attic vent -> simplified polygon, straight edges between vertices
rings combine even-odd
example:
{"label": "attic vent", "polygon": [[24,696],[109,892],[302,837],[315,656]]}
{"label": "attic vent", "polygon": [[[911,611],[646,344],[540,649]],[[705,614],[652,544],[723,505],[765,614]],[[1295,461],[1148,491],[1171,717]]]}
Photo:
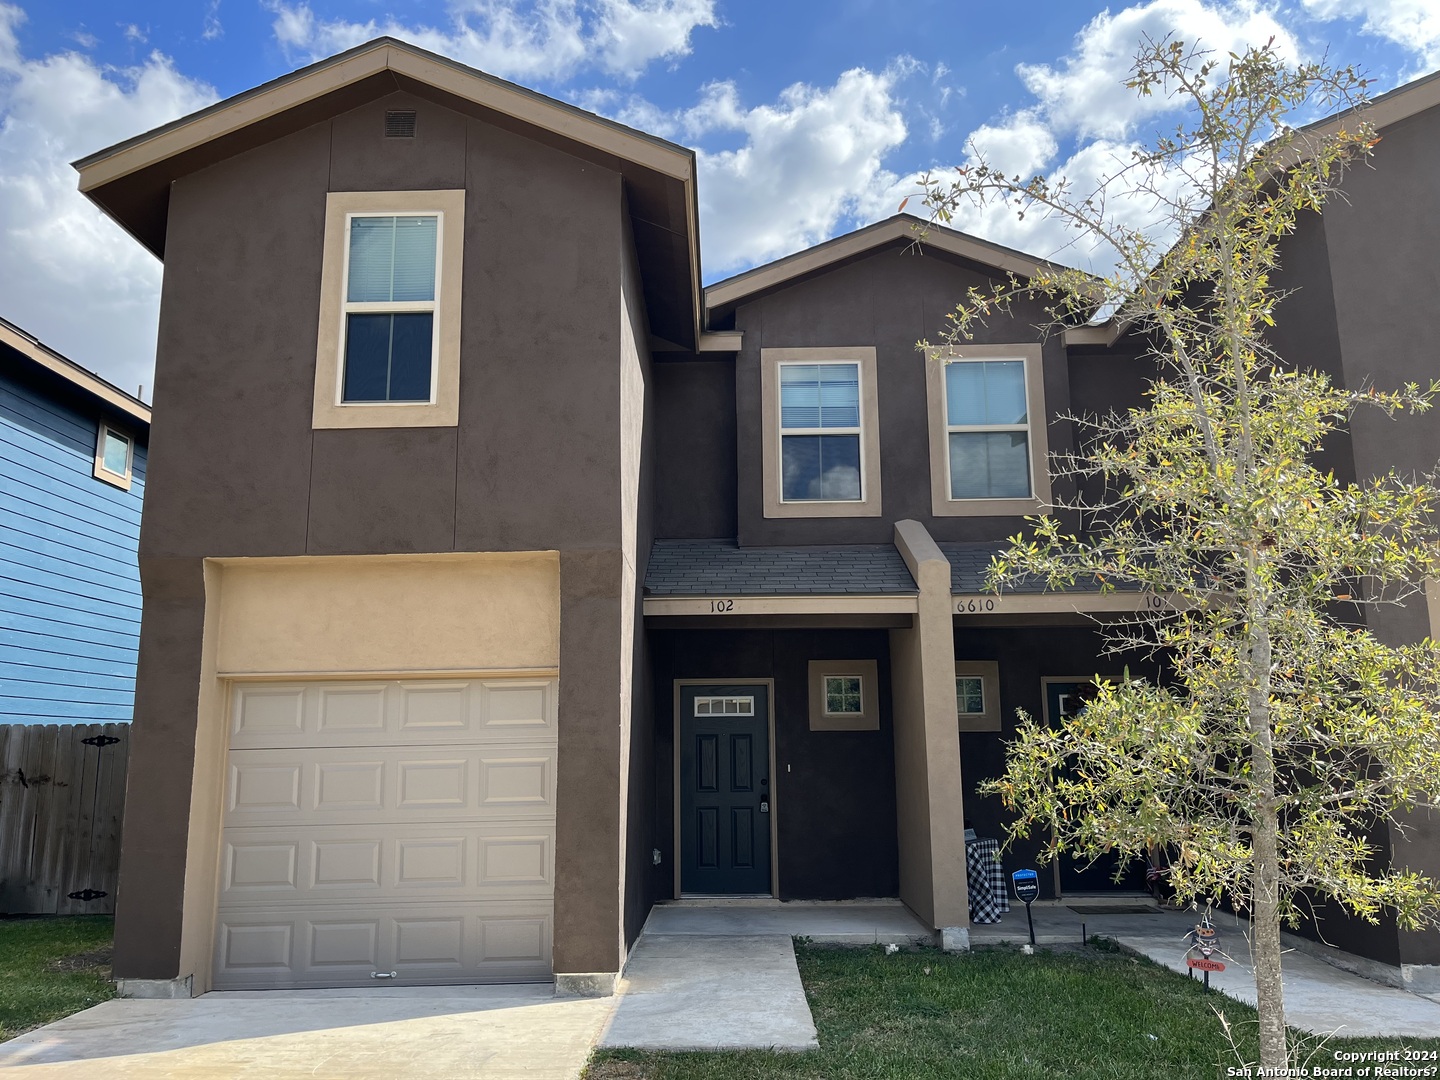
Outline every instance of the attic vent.
{"label": "attic vent", "polygon": [[414,138],[416,133],[417,113],[413,110],[393,110],[385,112],[385,138]]}

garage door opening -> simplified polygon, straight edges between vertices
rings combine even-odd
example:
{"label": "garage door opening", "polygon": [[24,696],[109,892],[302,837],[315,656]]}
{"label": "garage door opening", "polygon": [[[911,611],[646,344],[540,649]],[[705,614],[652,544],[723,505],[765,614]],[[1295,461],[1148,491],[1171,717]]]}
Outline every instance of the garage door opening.
{"label": "garage door opening", "polygon": [[446,679],[237,681],[231,686],[228,752],[213,985],[215,989],[309,988],[386,984],[427,985],[546,980],[552,972],[556,755],[556,685],[554,679]]}

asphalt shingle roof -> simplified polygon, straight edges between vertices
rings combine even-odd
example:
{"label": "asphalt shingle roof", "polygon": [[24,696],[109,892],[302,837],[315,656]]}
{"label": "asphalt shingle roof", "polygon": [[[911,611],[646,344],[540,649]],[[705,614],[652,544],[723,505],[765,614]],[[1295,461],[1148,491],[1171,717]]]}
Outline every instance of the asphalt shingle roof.
{"label": "asphalt shingle roof", "polygon": [[711,595],[881,595],[914,594],[919,590],[894,545],[815,546],[791,548],[741,548],[732,540],[656,540],[652,546],[645,582],[645,594],[652,597]]}
{"label": "asphalt shingle roof", "polygon": [[[984,584],[991,559],[1009,546],[1007,541],[989,542],[936,542],[951,566],[951,590],[953,594],[978,594],[985,591]],[[1038,594],[1047,591],[1043,582],[1038,577],[1007,583],[1004,589],[1005,593]],[[1065,592],[1100,592],[1100,583],[1092,579],[1081,579]],[[1119,587],[1120,591],[1132,591],[1138,589],[1136,585],[1126,584]]]}

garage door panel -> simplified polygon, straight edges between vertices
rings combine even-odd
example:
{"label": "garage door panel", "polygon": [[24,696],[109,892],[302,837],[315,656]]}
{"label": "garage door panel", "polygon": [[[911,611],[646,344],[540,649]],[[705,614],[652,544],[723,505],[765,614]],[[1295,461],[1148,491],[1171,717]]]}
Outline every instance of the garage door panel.
{"label": "garage door panel", "polygon": [[526,824],[440,825],[393,826],[379,836],[374,826],[329,826],[322,828],[269,827],[227,830],[222,857],[221,906],[228,909],[280,903],[323,903],[372,900],[382,893],[400,903],[446,900],[541,899],[553,896],[554,876],[553,831],[546,820]]}
{"label": "garage door panel", "polygon": [[237,684],[232,692],[231,738],[213,983],[219,989],[377,985],[371,975],[396,972],[395,983],[425,984],[545,979],[552,966],[556,777],[556,697],[554,680],[412,680],[350,679]]}
{"label": "garage door panel", "polygon": [[[314,908],[277,906],[250,913],[222,912],[213,983],[217,989],[265,988],[278,985],[305,987],[383,983],[410,984],[463,983],[548,979],[553,938],[553,904],[549,901],[505,901],[483,906],[455,903],[394,907],[370,904],[338,905],[319,914]],[[374,980],[371,974],[393,972],[395,979]]]}
{"label": "garage door panel", "polygon": [[374,748],[309,748],[231,751],[227,823],[233,827],[289,823],[322,825],[353,820],[358,816],[376,824],[431,820],[482,820],[554,817],[556,746],[498,745],[479,747],[388,747],[379,752]]}
{"label": "garage door panel", "polygon": [[232,692],[231,749],[302,747],[530,741],[555,741],[558,703],[554,680],[443,680],[316,681],[288,683],[236,683]]}

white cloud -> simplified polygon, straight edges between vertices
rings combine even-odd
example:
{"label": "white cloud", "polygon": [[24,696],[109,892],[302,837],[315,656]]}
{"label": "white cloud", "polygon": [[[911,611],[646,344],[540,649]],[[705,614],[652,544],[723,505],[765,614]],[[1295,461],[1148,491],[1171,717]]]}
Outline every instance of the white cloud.
{"label": "white cloud", "polygon": [[699,184],[706,273],[724,272],[783,255],[828,238],[842,220],[855,215],[863,195],[876,183],[885,154],[904,141],[907,129],[893,96],[896,73],[853,69],[842,74],[831,88],[817,88],[799,83],[785,90],[774,105],[743,106],[733,83],[719,83],[708,87],[702,100],[679,119],[682,129],[694,136],[743,135],[744,144],[736,149],[698,153]]}
{"label": "white cloud", "polygon": [[714,0],[542,0],[527,9],[516,0],[464,0],[450,8],[450,26],[407,25],[393,19],[360,21],[318,18],[307,4],[276,0],[269,6],[274,15],[273,30],[278,41],[289,50],[315,60],[381,35],[394,36],[496,75],[523,80],[561,79],[587,67],[632,80],[657,60],[675,60],[691,52],[690,36],[696,28],[719,26]]}
{"label": "white cloud", "polygon": [[1435,0],[1302,0],[1305,11],[1317,19],[1361,19],[1363,32],[1388,39],[1417,55],[1421,68],[1416,74],[1440,67],[1440,3]]}
{"label": "white cloud", "polygon": [[151,384],[161,265],[78,193],[76,175],[69,161],[188,113],[215,99],[214,89],[177,73],[169,59],[156,52],[136,67],[108,68],[79,53],[64,52],[38,59],[22,55],[15,35],[24,12],[0,2],[0,225],[0,293],[4,316],[132,393],[140,382]]}
{"label": "white cloud", "polygon": [[1182,41],[1216,51],[1222,61],[1226,52],[1273,39],[1280,55],[1296,59],[1301,52],[1292,34],[1279,22],[1273,9],[1251,0],[1238,0],[1234,3],[1208,4],[1198,0],[1154,0],[1146,4],[1125,8],[1114,14],[1107,10],[1098,15],[1076,35],[1073,51],[1056,65],[1019,65],[1016,70],[1054,130],[1087,138],[1126,138],[1138,122],[1174,108],[1162,93],[1143,98],[1124,86],[1143,38],[1158,40],[1169,33]]}
{"label": "white cloud", "polygon": [[143,44],[148,41],[147,34],[135,23],[124,25],[123,32],[124,40],[134,43]]}
{"label": "white cloud", "polygon": [[219,11],[221,0],[210,0],[205,13],[202,34],[202,40],[211,41],[223,36],[224,29],[219,17]]}

